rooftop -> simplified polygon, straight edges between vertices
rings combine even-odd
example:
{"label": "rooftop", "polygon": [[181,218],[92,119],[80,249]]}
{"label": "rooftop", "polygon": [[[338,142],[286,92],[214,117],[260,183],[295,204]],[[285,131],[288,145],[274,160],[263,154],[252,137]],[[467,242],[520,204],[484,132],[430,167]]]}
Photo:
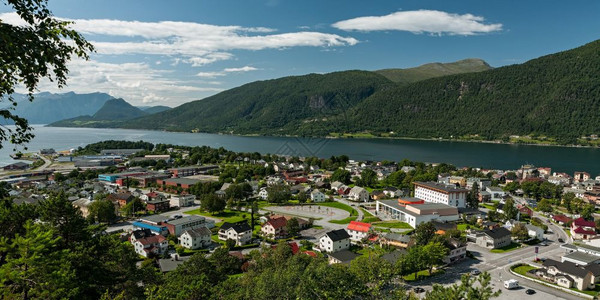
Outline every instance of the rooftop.
{"label": "rooftop", "polygon": [[437,190],[441,192],[448,193],[464,192],[468,192],[468,190],[467,189],[459,188],[453,185],[448,185],[442,184],[435,182],[414,182],[413,184],[416,186],[424,187],[425,188]]}
{"label": "rooftop", "polygon": [[600,260],[600,257],[593,255],[588,254],[583,252],[582,252],[577,251],[573,252],[563,256],[563,259],[566,258],[582,262],[585,264],[589,264],[594,262]]}
{"label": "rooftop", "polygon": [[339,230],[335,230],[327,232],[326,235],[333,241],[339,241],[341,240],[350,238],[350,236],[346,230],[344,229],[337,229]]}
{"label": "rooftop", "polygon": [[348,250],[344,250],[336,252],[335,252],[328,254],[332,257],[342,262],[343,263],[349,263],[354,259],[360,256],[360,255],[354,253]]}
{"label": "rooftop", "polygon": [[193,215],[189,215],[191,216],[185,216],[181,218],[177,219],[169,220],[168,223],[173,225],[175,226],[192,222],[201,221],[205,221],[205,218],[201,216]]}
{"label": "rooftop", "polygon": [[352,230],[362,232],[367,232],[370,230],[371,226],[371,224],[370,223],[366,223],[355,221],[350,221],[350,222],[347,228],[349,229],[347,230]]}

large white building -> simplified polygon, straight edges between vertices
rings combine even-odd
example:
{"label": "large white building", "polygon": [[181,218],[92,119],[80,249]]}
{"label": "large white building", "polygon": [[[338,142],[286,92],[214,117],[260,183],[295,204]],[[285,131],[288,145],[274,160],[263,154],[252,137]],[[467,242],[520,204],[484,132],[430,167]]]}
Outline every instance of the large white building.
{"label": "large white building", "polygon": [[415,188],[414,197],[432,203],[439,203],[460,208],[464,208],[468,191],[467,189],[459,188],[434,182],[414,182]]}
{"label": "large white building", "polygon": [[195,200],[196,200],[196,196],[191,194],[186,194],[188,195],[176,195],[171,197],[170,200],[170,206],[175,207],[185,207],[193,205]]}
{"label": "large white building", "polygon": [[416,202],[413,204],[405,204],[406,200],[380,200],[376,201],[376,211],[378,216],[388,219],[392,219],[408,223],[413,228],[422,223],[435,220],[440,222],[455,221],[459,220],[458,209],[455,207],[440,203],[422,203]]}
{"label": "large white building", "polygon": [[252,240],[252,229],[248,223],[244,221],[245,222],[231,223],[226,222],[219,228],[218,236],[219,240],[225,241],[229,239],[234,240],[237,246],[242,246],[248,243]]}

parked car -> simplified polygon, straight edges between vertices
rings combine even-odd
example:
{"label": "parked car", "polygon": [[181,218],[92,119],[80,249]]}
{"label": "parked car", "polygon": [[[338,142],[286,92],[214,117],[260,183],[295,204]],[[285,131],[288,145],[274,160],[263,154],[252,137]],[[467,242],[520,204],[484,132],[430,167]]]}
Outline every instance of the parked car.
{"label": "parked car", "polygon": [[423,288],[419,287],[416,287],[413,289],[415,293],[423,293],[425,290]]}
{"label": "parked car", "polygon": [[564,240],[562,238],[558,238],[558,242],[563,243],[564,243]]}
{"label": "parked car", "polygon": [[532,295],[536,293],[536,291],[532,289],[527,289],[525,293],[528,295]]}
{"label": "parked car", "polygon": [[476,276],[482,273],[478,270],[476,269],[473,270],[469,273],[474,276]]}

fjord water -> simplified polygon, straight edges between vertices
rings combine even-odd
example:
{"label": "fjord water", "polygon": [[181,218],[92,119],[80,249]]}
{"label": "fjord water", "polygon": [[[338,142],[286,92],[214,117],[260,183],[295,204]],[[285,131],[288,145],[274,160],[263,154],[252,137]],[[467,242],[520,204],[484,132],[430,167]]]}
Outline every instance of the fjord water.
{"label": "fjord water", "polygon": [[[311,139],[288,137],[253,137],[198,133],[188,133],[119,129],[69,128],[45,127],[38,125],[33,125],[36,137],[27,145],[28,150],[18,149],[24,152],[33,152],[43,148],[53,148],[57,150],[65,150],[104,140],[124,140],[137,141],[142,140],[154,143],[163,143],[179,145],[220,147],[239,152],[254,152],[289,155],[326,157],[345,154],[356,160],[390,160],[399,161],[406,158],[414,161],[451,163],[459,167],[466,166],[501,169],[515,169],[526,163],[552,167],[553,171],[572,173],[576,171],[589,171],[593,176],[600,175],[600,149],[585,148],[538,146],[418,140],[356,139]],[[9,144],[4,144],[4,148],[0,150],[0,166],[15,162],[9,156],[14,148]]]}

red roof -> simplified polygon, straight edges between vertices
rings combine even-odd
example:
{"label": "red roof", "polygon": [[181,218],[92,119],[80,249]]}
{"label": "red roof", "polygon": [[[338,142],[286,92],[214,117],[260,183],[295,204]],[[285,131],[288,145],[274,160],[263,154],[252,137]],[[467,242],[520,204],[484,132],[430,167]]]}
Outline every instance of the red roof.
{"label": "red roof", "polygon": [[574,229],[574,232],[578,234],[597,235],[596,234],[595,230],[586,230],[581,227],[576,227],[578,228]]}
{"label": "red roof", "polygon": [[565,223],[567,223],[572,220],[571,219],[564,215],[554,215],[553,218],[555,221]]}
{"label": "red roof", "polygon": [[315,252],[311,251],[304,251],[303,253],[308,255],[312,257],[315,257],[316,259],[317,256]]}
{"label": "red roof", "polygon": [[155,235],[144,238],[139,239],[136,241],[139,241],[142,245],[157,244],[167,240],[166,239],[164,236],[160,235]]}
{"label": "red roof", "polygon": [[355,221],[351,221],[347,228],[349,229],[347,230],[352,230],[362,232],[369,232],[370,228],[371,228],[371,224],[367,223],[359,222]]}
{"label": "red roof", "polygon": [[287,222],[287,219],[284,217],[280,217],[276,218],[271,218],[267,221],[265,225],[269,224],[275,228],[276,229],[282,228],[286,226]]}
{"label": "red roof", "polygon": [[591,221],[587,221],[581,217],[577,219],[576,218],[573,222],[573,225],[576,226],[590,227],[595,228],[595,222]]}

